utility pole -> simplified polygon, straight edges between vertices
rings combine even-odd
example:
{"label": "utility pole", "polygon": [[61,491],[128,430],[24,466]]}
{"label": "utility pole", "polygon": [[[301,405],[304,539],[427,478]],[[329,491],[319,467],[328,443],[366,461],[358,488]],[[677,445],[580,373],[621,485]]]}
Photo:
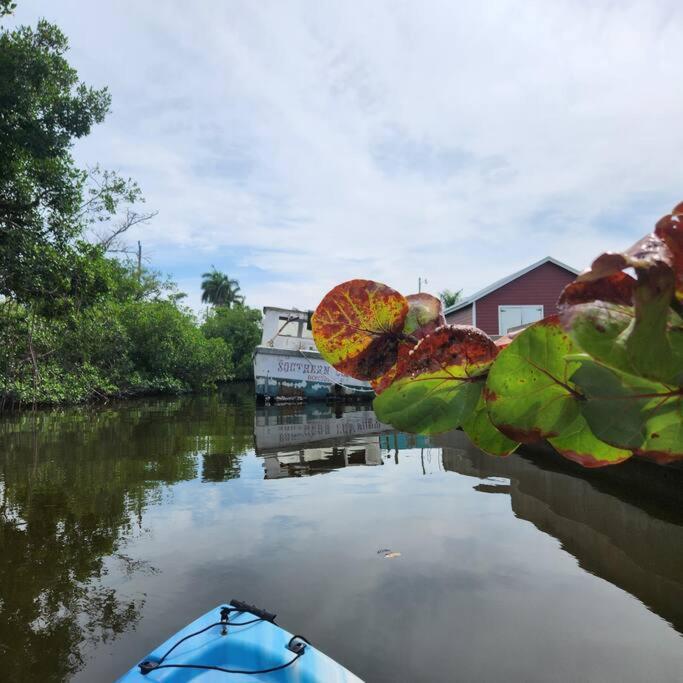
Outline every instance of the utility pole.
{"label": "utility pole", "polygon": [[418,277],[418,293],[421,293],[421,288],[424,281],[425,286],[427,283],[428,285],[428,281],[425,277],[424,280],[423,280],[422,276]]}
{"label": "utility pole", "polygon": [[138,244],[137,255],[137,279],[139,284],[141,280],[141,271],[142,251],[141,242],[139,239],[137,243]]}

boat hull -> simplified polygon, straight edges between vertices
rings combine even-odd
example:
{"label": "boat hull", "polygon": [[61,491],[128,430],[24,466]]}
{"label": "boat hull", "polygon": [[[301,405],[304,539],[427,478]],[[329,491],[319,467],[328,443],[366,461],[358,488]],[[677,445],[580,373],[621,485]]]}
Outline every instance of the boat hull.
{"label": "boat hull", "polygon": [[254,375],[257,397],[266,400],[315,400],[338,399],[372,399],[375,394],[368,383],[348,377],[339,372],[323,359],[318,352],[281,349],[259,346],[254,353]]}

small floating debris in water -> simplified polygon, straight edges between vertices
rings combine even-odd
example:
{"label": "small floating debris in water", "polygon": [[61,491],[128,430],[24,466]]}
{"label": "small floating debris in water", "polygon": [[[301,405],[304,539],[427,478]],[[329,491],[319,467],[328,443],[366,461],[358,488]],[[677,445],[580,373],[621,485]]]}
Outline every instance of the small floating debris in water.
{"label": "small floating debris in water", "polygon": [[377,551],[378,556],[380,554],[384,555],[384,558],[389,559],[393,559],[402,556],[400,552],[393,551],[389,548],[382,548]]}

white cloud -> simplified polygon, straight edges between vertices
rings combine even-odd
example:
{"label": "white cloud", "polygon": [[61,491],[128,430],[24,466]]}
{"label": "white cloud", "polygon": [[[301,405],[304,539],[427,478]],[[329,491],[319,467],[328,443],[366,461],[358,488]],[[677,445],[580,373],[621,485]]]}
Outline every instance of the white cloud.
{"label": "white cloud", "polygon": [[234,2],[218,3],[63,2],[51,4],[20,2],[18,21],[32,21],[41,12],[64,28],[72,41],[72,59],[87,82],[110,85],[114,100],[111,117],[77,150],[79,158],[123,170],[138,179],[158,217],[142,236],[151,251],[206,254],[206,262],[245,273],[244,287],[250,303],[313,306],[330,286],[353,276],[381,279],[409,293],[420,275],[429,277],[431,287],[476,289],[549,253],[580,268],[602,249],[626,246],[683,196],[683,170],[677,158],[683,142],[683,100],[677,44],[683,25],[681,5],[673,2],[372,2]]}

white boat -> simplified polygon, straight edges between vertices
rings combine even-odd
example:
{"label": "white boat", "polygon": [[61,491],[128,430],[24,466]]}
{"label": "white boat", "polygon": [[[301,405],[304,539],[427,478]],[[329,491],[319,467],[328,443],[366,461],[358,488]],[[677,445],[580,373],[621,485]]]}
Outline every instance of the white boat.
{"label": "white boat", "polygon": [[257,398],[265,400],[305,400],[309,399],[324,400],[328,398],[372,398],[374,393],[369,383],[351,378],[339,372],[323,359],[315,346],[311,328],[309,312],[292,309],[264,307],[262,342],[254,351],[254,375]]}

